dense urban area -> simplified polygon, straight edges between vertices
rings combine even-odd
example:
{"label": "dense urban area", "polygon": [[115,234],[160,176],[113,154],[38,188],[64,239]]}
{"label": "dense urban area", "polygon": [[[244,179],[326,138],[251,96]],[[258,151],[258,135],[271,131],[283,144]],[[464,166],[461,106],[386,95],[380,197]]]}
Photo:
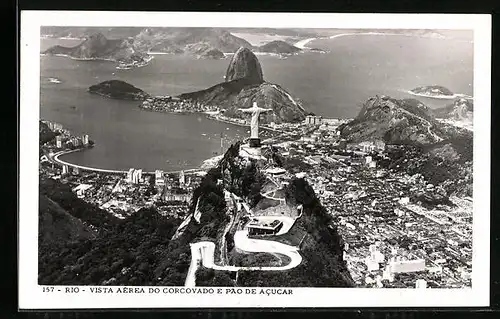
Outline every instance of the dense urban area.
{"label": "dense urban area", "polygon": [[[389,287],[446,288],[471,286],[472,248],[472,193],[458,191],[433,169],[410,169],[406,163],[422,156],[417,151],[406,145],[387,145],[382,141],[349,143],[341,137],[339,128],[348,120],[326,119],[309,114],[304,122],[292,124],[278,124],[262,125],[268,129],[262,146],[272,149],[273,159],[281,165],[263,170],[266,179],[277,182],[293,177],[306,180],[331,218],[328,222],[337,229],[343,240],[343,258],[356,287]],[[83,151],[94,144],[88,135],[74,136],[59,124],[41,120],[40,182],[42,186],[55,182],[66,186],[80,200],[121,220],[132,220],[136,214],[151,209],[161,215],[176,221],[170,227],[170,237],[182,220],[186,222],[194,204],[194,194],[209,169],[217,164],[220,156],[202,170],[170,173],[161,171],[144,172],[139,168],[131,168],[125,172],[88,170],[65,164],[58,159],[58,155],[71,151]],[[158,98],[143,102],[142,107],[185,113],[184,102],[167,98]],[[248,126],[247,120],[225,118],[217,110],[197,103],[194,112],[208,112],[209,117]],[[255,235],[265,234],[269,229],[275,236],[283,225],[276,221],[254,227]],[[141,271],[152,274],[146,260],[140,260]],[[272,200],[279,200],[280,196],[274,188],[267,192]],[[183,251],[184,257],[183,270],[189,265],[189,252]],[[131,282],[141,284],[137,274]],[[121,265],[123,277],[129,269]],[[226,279],[221,281],[231,283],[231,278],[218,274]],[[238,195],[227,195],[237,201]],[[116,283],[116,277],[106,284]],[[90,220],[87,225],[96,228]],[[290,257],[281,256],[282,261]]]}

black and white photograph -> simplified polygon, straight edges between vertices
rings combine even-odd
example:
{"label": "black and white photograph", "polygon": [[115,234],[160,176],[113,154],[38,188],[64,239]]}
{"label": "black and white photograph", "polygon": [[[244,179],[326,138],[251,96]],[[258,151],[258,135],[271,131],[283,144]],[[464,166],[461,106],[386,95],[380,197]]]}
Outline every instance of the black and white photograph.
{"label": "black and white photograph", "polygon": [[[38,12],[28,35],[24,39],[31,63],[21,71],[21,139],[31,140],[24,153],[21,145],[21,182],[20,233],[20,280],[29,271],[24,282],[45,298],[59,298],[60,307],[97,306],[84,298],[116,299],[100,306],[139,307],[138,300],[165,307],[212,305],[237,306],[262,305],[286,305],[348,306],[366,298],[384,305],[410,304],[437,303],[441,293],[459,296],[442,298],[443,303],[468,302],[476,288],[479,305],[488,300],[489,249],[489,176],[490,52],[477,49],[490,47],[488,16],[425,19],[425,15],[395,18],[390,26],[387,18],[338,14],[334,20],[319,14],[298,14],[294,23],[277,13],[261,15],[224,13],[232,18],[224,25],[216,13],[202,13],[207,19],[175,19],[176,13],[137,13],[131,17],[109,13],[109,20],[92,17],[93,13]],[[41,307],[45,304],[33,298],[25,301]],[[73,24],[67,16],[80,17]]]}

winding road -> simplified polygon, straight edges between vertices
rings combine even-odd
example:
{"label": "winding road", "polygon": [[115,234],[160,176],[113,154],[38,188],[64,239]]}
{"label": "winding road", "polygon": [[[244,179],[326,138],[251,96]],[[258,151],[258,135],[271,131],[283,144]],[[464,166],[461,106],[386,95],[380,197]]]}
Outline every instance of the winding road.
{"label": "winding road", "polygon": [[[243,267],[223,265],[218,265],[214,263],[215,243],[208,241],[202,241],[190,244],[191,252],[191,262],[185,282],[185,286],[192,287],[196,286],[196,271],[201,266],[215,270],[232,271],[246,270],[249,271],[280,271],[292,269],[300,264],[302,260],[298,247],[288,245],[271,240],[258,239],[248,238],[248,231],[245,227],[243,230],[236,231],[234,235],[234,245],[238,250],[251,253],[256,253],[261,252],[273,254],[278,253],[289,257],[290,261],[287,265],[281,266]],[[296,219],[285,216],[252,216],[256,219],[270,221],[278,219],[282,221],[283,225],[277,235],[285,234],[293,225]],[[222,238],[225,243],[225,235],[229,230],[234,220],[233,216],[230,223],[225,227]],[[221,244],[221,261],[224,262],[224,254],[225,246]],[[237,196],[226,191],[232,200],[236,200]],[[250,210],[246,203],[242,203],[246,211],[251,214]],[[234,204],[229,206],[234,208]],[[300,218],[301,214],[297,217]]]}
{"label": "winding road", "polygon": [[287,256],[291,259],[290,263],[284,266],[272,267],[273,266],[253,267],[221,266],[214,263],[214,259],[215,243],[207,241],[203,241],[190,244],[192,258],[184,286],[194,287],[196,282],[196,270],[202,265],[206,268],[225,271],[253,270],[264,271],[279,271],[291,269],[301,264],[302,258],[298,251],[298,248],[274,241],[255,239],[248,238],[248,230],[240,230],[235,233],[234,238],[235,247],[246,252],[256,252],[279,253]]}

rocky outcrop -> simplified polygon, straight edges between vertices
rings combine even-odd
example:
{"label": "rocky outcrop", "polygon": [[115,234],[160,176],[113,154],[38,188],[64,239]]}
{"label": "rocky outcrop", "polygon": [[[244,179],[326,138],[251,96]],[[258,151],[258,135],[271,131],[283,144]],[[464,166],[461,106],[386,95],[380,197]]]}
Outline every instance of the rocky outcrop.
{"label": "rocky outcrop", "polygon": [[214,47],[207,43],[201,42],[203,43],[190,44],[185,47],[186,51],[187,52],[194,55],[198,56],[200,58],[217,59],[221,59],[225,58],[225,56],[223,52]]}
{"label": "rocky outcrop", "polygon": [[340,127],[342,136],[349,141],[358,142],[372,140],[382,139],[388,144],[412,143],[421,144],[431,144],[442,140],[448,137],[442,130],[439,123],[434,119],[425,105],[418,101],[413,99],[398,100],[385,96],[381,97],[377,96],[369,99],[364,105],[362,109],[356,118],[350,122]]}
{"label": "rocky outcrop", "polygon": [[445,107],[433,110],[433,115],[437,118],[456,120],[461,121],[459,120],[464,120],[472,122],[473,116],[473,101],[465,98],[460,98],[453,101],[455,102]]}
{"label": "rocky outcrop", "polygon": [[254,53],[250,51],[251,50],[242,46],[233,56],[226,71],[225,81],[229,82],[234,80],[243,79],[243,78],[248,79],[251,84],[259,84],[263,82],[263,76],[262,69],[260,63]]}
{"label": "rocky outcrop", "polygon": [[105,81],[95,85],[89,87],[88,92],[95,94],[101,95],[109,98],[129,100],[144,100],[151,96],[142,90],[130,84],[123,81],[117,80],[111,80],[109,81]]}
{"label": "rocky outcrop", "polygon": [[296,53],[303,50],[299,48],[286,42],[279,40],[275,40],[277,41],[272,41],[263,45],[259,47],[259,51],[262,52],[270,53],[283,54],[291,54]]}

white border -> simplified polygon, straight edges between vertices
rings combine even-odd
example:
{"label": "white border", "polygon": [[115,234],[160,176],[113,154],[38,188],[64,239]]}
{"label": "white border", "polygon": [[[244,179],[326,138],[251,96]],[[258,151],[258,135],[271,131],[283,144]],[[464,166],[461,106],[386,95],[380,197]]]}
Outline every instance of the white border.
{"label": "white border", "polygon": [[[439,14],[343,14],[289,13],[240,13],[126,12],[21,11],[21,60],[20,139],[19,246],[19,309],[128,308],[162,307],[166,308],[201,307],[207,308],[224,307],[381,307],[401,306],[416,307],[489,306],[490,173],[491,19],[491,15]],[[414,289],[305,288],[295,288],[292,295],[197,295],[179,294],[175,295],[153,294],[87,294],[42,293],[42,287],[37,285],[38,183],[38,139],[40,60],[40,29],[41,25],[54,26],[152,26],[308,28],[465,29],[474,29],[474,95],[475,99],[474,122],[474,173],[473,262],[472,289],[427,289],[423,291]]]}

